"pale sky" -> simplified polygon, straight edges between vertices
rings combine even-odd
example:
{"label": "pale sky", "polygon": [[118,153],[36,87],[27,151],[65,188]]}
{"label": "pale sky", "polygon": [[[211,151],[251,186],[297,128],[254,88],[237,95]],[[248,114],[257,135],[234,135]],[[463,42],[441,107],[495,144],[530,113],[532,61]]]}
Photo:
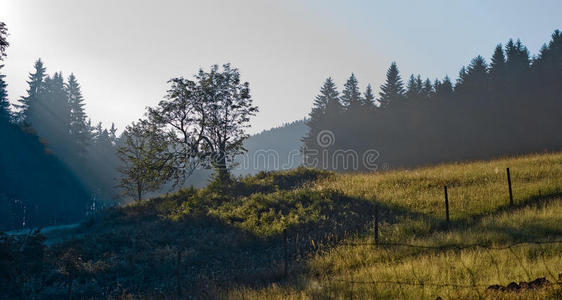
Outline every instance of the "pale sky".
{"label": "pale sky", "polygon": [[356,74],[362,89],[370,82],[377,93],[390,61],[397,61],[404,80],[412,73],[435,79],[447,75],[455,79],[459,68],[479,53],[489,59],[496,44],[506,42],[510,37],[520,38],[534,55],[555,29],[562,29],[562,1],[330,1],[286,1],[160,1],[0,0],[0,19],[8,25],[10,45],[2,71],[7,77],[9,96],[13,103],[25,93],[28,74],[37,58],[43,59],[49,73],[62,70],[65,77],[74,72],[81,85],[86,101],[86,111],[95,123],[101,120],[107,127],[114,121],[119,129],[142,116],[146,107],[156,105],[167,89],[166,81],[175,76],[191,77],[201,67],[208,69],[210,65],[229,62],[240,69],[242,80],[250,82],[253,97],[261,112],[252,120],[252,133],[305,117],[323,81],[331,75],[341,87],[352,71]]}

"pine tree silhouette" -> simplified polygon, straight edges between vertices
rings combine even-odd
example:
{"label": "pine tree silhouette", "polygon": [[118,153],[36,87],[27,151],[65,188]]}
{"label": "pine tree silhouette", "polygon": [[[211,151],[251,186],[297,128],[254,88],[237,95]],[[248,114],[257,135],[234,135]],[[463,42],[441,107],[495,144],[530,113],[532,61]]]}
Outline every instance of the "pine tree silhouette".
{"label": "pine tree silhouette", "polygon": [[345,84],[342,92],[341,101],[342,105],[349,111],[358,111],[361,106],[361,96],[358,85],[358,82],[353,72]]}
{"label": "pine tree silhouette", "polygon": [[368,84],[364,93],[362,104],[364,108],[365,111],[373,111],[376,107],[376,101],[372,88],[371,84]]}
{"label": "pine tree silhouette", "polygon": [[78,150],[83,155],[86,151],[86,149],[90,142],[91,135],[90,130],[86,122],[86,114],[84,110],[84,99],[82,95],[80,86],[74,74],[72,74],[68,77],[68,81],[65,85],[65,90],[67,95],[68,103],[70,107],[70,135]]}
{"label": "pine tree silhouette", "polygon": [[379,101],[381,103],[381,107],[387,107],[391,103],[395,101],[399,101],[403,99],[405,95],[405,92],[398,68],[395,62],[392,62],[386,74],[386,80],[384,84],[380,86],[381,91],[378,96],[380,96]]}
{"label": "pine tree silhouette", "polygon": [[38,59],[34,66],[34,72],[29,74],[29,79],[27,82],[28,84],[27,95],[22,97],[18,100],[20,104],[14,106],[19,110],[17,114],[17,121],[23,123],[31,124],[31,118],[32,110],[38,99],[44,88],[44,82],[46,75],[46,69],[43,65],[42,59]]}
{"label": "pine tree silhouette", "polygon": [[[8,99],[7,84],[5,81],[5,75],[4,75],[0,73],[0,123],[10,121],[11,117],[10,106],[9,100]],[[3,65],[0,65],[0,72],[1,72]]]}

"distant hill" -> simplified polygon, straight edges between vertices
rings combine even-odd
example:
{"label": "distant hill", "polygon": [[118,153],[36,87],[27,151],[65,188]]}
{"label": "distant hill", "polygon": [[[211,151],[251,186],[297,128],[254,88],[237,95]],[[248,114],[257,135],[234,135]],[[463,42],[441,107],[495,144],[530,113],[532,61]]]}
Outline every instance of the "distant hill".
{"label": "distant hill", "polygon": [[[233,170],[234,176],[242,176],[255,174],[261,171],[286,170],[294,168],[302,164],[302,157],[300,154],[300,149],[302,145],[301,138],[305,135],[308,130],[304,120],[298,120],[256,134],[249,137],[243,145],[248,150],[246,154],[238,160],[238,164]],[[212,171],[210,170],[197,170],[188,179],[186,184],[201,187],[207,184]]]}

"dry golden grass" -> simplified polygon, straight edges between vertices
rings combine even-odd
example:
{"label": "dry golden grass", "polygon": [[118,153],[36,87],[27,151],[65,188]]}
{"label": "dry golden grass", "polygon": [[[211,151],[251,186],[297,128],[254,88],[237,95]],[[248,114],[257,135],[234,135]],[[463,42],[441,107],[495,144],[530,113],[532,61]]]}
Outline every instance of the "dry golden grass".
{"label": "dry golden grass", "polygon": [[[310,188],[318,190],[328,189],[341,191],[347,196],[375,202],[383,209],[383,222],[381,226],[381,241],[386,242],[430,246],[483,244],[493,247],[505,247],[521,241],[549,241],[562,240],[562,153],[533,155],[489,161],[443,165],[416,169],[373,174],[345,174],[322,180]],[[473,298],[528,299],[562,298],[562,286],[556,283],[562,270],[562,243],[542,244],[519,244],[503,249],[489,249],[480,247],[431,249],[396,246],[373,246],[373,231],[346,238],[341,245],[319,252],[285,282],[262,288],[237,287],[222,292],[224,297],[235,299],[341,299],[352,297],[356,299],[391,298],[434,299],[439,296],[445,299]],[[485,287],[495,284],[506,285],[511,282],[529,281],[545,276],[553,285],[545,288],[515,292],[490,292]],[[443,185],[448,185],[452,225],[448,230],[443,227],[445,217],[443,194]],[[515,207],[510,207],[505,167],[510,167],[515,203]],[[389,281],[402,283],[384,283]]]}

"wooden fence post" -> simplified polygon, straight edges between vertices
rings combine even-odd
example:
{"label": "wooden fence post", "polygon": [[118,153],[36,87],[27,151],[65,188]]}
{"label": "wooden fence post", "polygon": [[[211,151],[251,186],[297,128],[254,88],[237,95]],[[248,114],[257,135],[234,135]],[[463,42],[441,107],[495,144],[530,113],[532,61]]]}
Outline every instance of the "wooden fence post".
{"label": "wooden fence post", "polygon": [[445,203],[446,215],[446,219],[447,225],[448,227],[450,222],[449,211],[449,205],[448,196],[447,187],[445,184],[444,189]]}
{"label": "wooden fence post", "polygon": [[507,168],[507,176],[509,192],[510,202],[510,206],[513,206],[514,203],[513,202],[512,185],[511,183],[510,172],[509,168]]}
{"label": "wooden fence post", "polygon": [[285,228],[283,231],[283,236],[284,254],[284,277],[287,277],[288,275],[288,258],[287,239],[287,231]]}
{"label": "wooden fence post", "polygon": [[180,297],[181,297],[181,258],[181,250],[178,250],[177,255],[177,296]]}
{"label": "wooden fence post", "polygon": [[376,205],[375,208],[375,226],[374,230],[375,238],[375,245],[379,246],[379,214],[378,205]]}

